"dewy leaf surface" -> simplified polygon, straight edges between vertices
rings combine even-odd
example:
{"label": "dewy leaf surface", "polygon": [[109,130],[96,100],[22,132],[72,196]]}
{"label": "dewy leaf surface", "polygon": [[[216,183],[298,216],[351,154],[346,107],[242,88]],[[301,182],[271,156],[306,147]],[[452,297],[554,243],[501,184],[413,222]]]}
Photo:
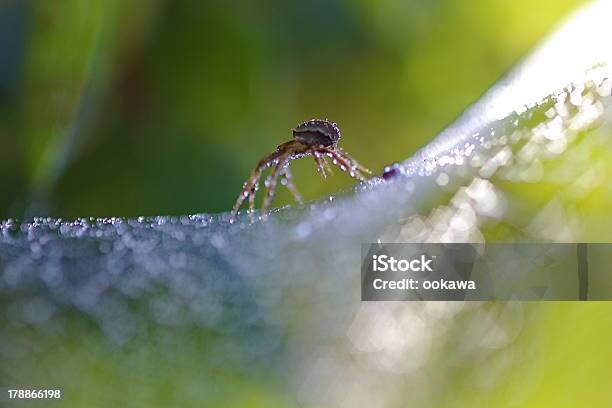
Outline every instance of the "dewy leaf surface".
{"label": "dewy leaf surface", "polygon": [[[235,385],[235,374],[259,377],[264,400],[278,394],[307,406],[332,406],[369,401],[376,406],[396,406],[398,401],[443,407],[462,400],[467,406],[487,405],[487,399],[475,401],[461,391],[466,386],[491,390],[490,399],[523,384],[511,374],[525,365],[525,359],[546,359],[534,349],[560,330],[550,305],[455,303],[360,303],[360,243],[373,242],[610,241],[612,193],[608,181],[612,170],[611,25],[611,6],[602,2],[582,10],[418,154],[388,170],[389,179],[375,178],[351,191],[300,207],[279,209],[265,221],[250,222],[246,215],[231,223],[228,214],[130,219],[106,219],[3,221],[0,231],[0,290],[2,307],[0,375],[17,383],[58,383],[70,392],[85,386],[109,397],[133,377],[144,376],[149,380],[139,388],[140,398],[148,402],[156,387],[171,384],[192,390],[192,397],[211,402]],[[569,305],[567,324],[579,324],[582,318]],[[168,403],[175,405],[188,400],[188,394],[176,394]],[[593,374],[605,369],[605,359],[591,367]],[[32,351],[53,350],[40,361]],[[554,371],[554,362],[531,370]],[[570,335],[567,347],[581,342]],[[538,324],[549,325],[545,334]],[[213,375],[216,369],[229,375]]]}

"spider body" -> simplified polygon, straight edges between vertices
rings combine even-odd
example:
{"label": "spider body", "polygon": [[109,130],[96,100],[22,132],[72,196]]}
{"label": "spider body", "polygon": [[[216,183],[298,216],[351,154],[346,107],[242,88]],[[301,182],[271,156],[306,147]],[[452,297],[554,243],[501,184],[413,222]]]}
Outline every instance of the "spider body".
{"label": "spider body", "polygon": [[325,177],[331,169],[326,157],[332,158],[332,162],[342,170],[348,172],[350,176],[361,181],[365,180],[363,173],[371,174],[369,170],[361,165],[341,149],[337,145],[341,135],[340,130],[336,124],[327,120],[313,119],[302,123],[293,129],[294,139],[278,146],[274,152],[261,159],[245,183],[241,192],[232,210],[232,216],[236,215],[243,202],[248,198],[250,214],[254,211],[255,201],[255,195],[263,170],[268,167],[273,167],[265,181],[266,193],[262,206],[262,212],[264,216],[273,199],[276,189],[278,177],[282,177],[282,184],[286,185],[298,203],[303,203],[302,198],[292,180],[289,164],[292,160],[309,155],[313,156],[319,172]]}
{"label": "spider body", "polygon": [[314,119],[302,123],[293,129],[293,135],[295,140],[305,145],[314,146],[323,146],[327,147],[331,146],[335,146],[338,142],[341,136],[340,130],[335,123],[330,122],[326,120]]}

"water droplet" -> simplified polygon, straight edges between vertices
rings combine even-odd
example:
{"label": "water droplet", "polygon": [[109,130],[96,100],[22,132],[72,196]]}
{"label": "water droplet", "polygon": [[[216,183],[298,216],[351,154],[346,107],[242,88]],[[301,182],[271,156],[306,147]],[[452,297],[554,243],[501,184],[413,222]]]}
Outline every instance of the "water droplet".
{"label": "water droplet", "polygon": [[447,185],[449,181],[449,177],[446,173],[442,172],[443,173],[440,173],[436,179],[437,184],[441,186],[445,186]]}

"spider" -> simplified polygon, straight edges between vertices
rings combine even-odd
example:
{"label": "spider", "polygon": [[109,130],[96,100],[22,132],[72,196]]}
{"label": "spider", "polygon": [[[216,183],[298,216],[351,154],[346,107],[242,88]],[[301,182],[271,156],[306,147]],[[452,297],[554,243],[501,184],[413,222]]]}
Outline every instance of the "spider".
{"label": "spider", "polygon": [[351,177],[361,181],[365,181],[364,173],[372,174],[369,170],[361,165],[339,147],[338,142],[341,136],[340,130],[336,124],[325,119],[313,119],[302,123],[293,129],[294,140],[289,141],[278,146],[274,152],[260,160],[245,183],[241,192],[232,210],[232,216],[234,217],[245,200],[249,198],[249,213],[254,212],[255,202],[255,196],[263,170],[268,167],[273,167],[265,181],[266,192],[263,202],[261,211],[264,216],[272,201],[276,190],[278,177],[282,177],[282,184],[286,186],[298,203],[303,204],[303,200],[292,179],[292,175],[289,169],[289,163],[293,160],[310,155],[314,157],[318,172],[325,178],[333,172],[325,157],[332,157],[332,162],[343,171],[347,171]]}

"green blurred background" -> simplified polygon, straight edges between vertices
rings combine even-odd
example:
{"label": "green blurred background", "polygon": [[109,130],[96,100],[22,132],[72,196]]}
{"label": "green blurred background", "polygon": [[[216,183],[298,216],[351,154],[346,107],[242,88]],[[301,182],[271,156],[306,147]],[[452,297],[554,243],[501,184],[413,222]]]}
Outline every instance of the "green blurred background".
{"label": "green blurred background", "polygon": [[[0,0],[0,218],[46,215],[71,218],[82,216],[131,216],[226,211],[231,207],[242,183],[256,161],[290,136],[290,127],[310,117],[328,117],[338,122],[343,130],[342,146],[377,173],[385,164],[405,159],[435,136],[582,2],[575,0],[528,1],[450,0],[260,1],[256,2],[143,0],[61,1]],[[103,407],[117,402],[115,395],[127,395],[143,405],[170,405],[176,396],[199,403],[204,397],[236,406],[291,406],[289,391],[266,377],[241,378],[231,373],[206,371],[195,357],[206,355],[198,335],[160,328],[169,343],[144,343],[135,355],[117,353],[100,334],[73,318],[62,336],[47,338],[26,328],[16,344],[26,349],[33,344],[60,344],[52,353],[27,355],[31,363],[12,366],[14,378],[53,375],[66,390],[73,406],[92,405],[92,391]],[[500,406],[502,401],[525,396],[525,406],[609,406],[608,385],[612,356],[607,347],[612,321],[609,303],[527,303],[520,336],[507,348],[518,365],[511,369],[500,386],[488,385],[487,360],[474,353],[454,365],[447,393],[438,395],[444,406]],[[316,173],[311,159],[293,163],[297,184],[309,200],[354,183],[339,172],[323,183]],[[468,326],[448,334],[450,351],[474,337]],[[534,207],[540,204],[534,190],[522,185],[519,190]],[[481,375],[487,392],[475,392],[469,381]],[[288,194],[281,189],[276,204],[290,203]],[[499,367],[510,367],[505,354],[499,352]],[[593,210],[594,215],[607,218],[608,209]],[[54,370],[35,370],[40,363]]]}
{"label": "green blurred background", "polygon": [[[228,211],[250,169],[260,158],[291,137],[290,129],[298,122],[313,117],[328,117],[338,122],[344,134],[341,144],[364,164],[379,173],[385,164],[405,159],[444,128],[581,2],[577,0],[518,1],[460,0],[384,0],[292,1],[268,0],[253,2],[223,1],[116,0],[98,1],[65,0],[60,2],[3,0],[0,5],[0,218],[32,216],[126,216]],[[294,163],[296,182],[308,200],[319,197],[353,183],[346,175],[338,174],[322,183],[310,159]],[[290,203],[288,194],[281,190],[276,204]]]}

